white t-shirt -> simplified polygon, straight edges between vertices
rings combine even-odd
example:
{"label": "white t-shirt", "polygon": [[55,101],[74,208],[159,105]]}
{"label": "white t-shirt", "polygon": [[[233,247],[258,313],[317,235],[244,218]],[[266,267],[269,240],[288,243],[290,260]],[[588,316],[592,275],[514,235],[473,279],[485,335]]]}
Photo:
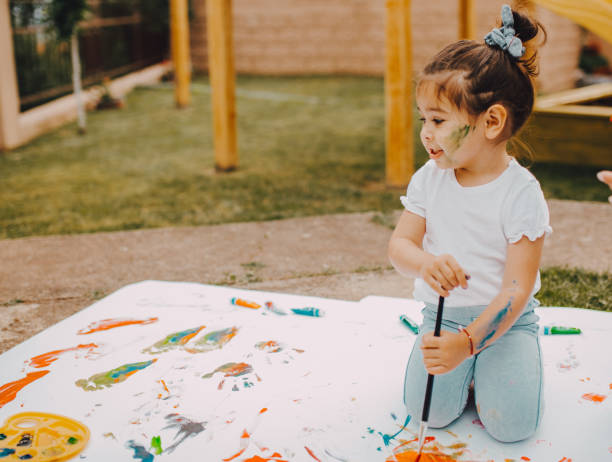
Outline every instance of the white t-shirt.
{"label": "white t-shirt", "polygon": [[[433,160],[429,161],[414,174],[407,189],[406,195],[400,198],[405,209],[426,219],[426,230],[423,242],[423,250],[434,255],[451,254],[470,277],[467,289],[455,288],[445,300],[445,306],[487,305],[500,292],[508,244],[517,242],[524,236],[532,240],[552,232],[549,222],[549,211],[538,181],[530,172],[512,158],[505,171],[490,183],[472,187],[463,187],[458,183],[453,169],[439,169]],[[417,278],[415,282],[414,298],[429,303],[436,304],[439,297],[422,278]],[[540,276],[538,272],[533,294],[540,289]]]}

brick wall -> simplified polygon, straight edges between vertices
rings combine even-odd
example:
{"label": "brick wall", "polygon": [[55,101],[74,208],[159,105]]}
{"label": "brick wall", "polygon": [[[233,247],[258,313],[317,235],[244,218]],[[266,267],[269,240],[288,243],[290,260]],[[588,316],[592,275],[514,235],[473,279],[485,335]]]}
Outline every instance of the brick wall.
{"label": "brick wall", "polygon": [[[340,73],[382,75],[384,71],[385,19],[385,0],[233,0],[235,66],[238,73],[269,74],[319,74]],[[541,77],[539,81],[542,91],[548,92],[573,87],[580,44],[580,29],[569,20],[538,7],[536,11],[537,16],[546,26],[550,40],[541,50]],[[433,54],[457,38],[458,24],[458,0],[438,0],[432,1],[412,0],[412,32],[414,70],[418,71]],[[191,34],[193,63],[196,70],[205,71],[207,66],[205,18],[205,6],[203,2],[194,2],[194,15]],[[478,12],[477,25],[477,37],[483,37],[491,28],[499,15],[500,6],[508,0],[478,0],[475,5]]]}

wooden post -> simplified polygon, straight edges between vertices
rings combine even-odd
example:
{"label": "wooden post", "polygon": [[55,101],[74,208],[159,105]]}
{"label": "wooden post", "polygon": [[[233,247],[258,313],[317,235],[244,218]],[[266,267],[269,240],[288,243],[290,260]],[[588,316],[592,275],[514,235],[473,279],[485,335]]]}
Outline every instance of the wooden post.
{"label": "wooden post", "polygon": [[8,0],[0,0],[0,110],[0,150],[10,149],[19,145],[19,104],[18,89],[13,47],[13,41]]}
{"label": "wooden post", "polygon": [[474,40],[476,35],[475,0],[459,0],[459,32],[458,30],[459,39]]}
{"label": "wooden post", "polygon": [[215,168],[219,171],[230,171],[236,169],[238,165],[238,157],[236,137],[235,82],[234,59],[232,36],[232,0],[206,0],[207,29],[210,83],[212,88],[212,99],[214,130]]}
{"label": "wooden post", "polygon": [[386,0],[386,51],[385,84],[386,136],[386,182],[389,187],[401,187],[406,186],[414,172],[412,77],[411,26],[410,15],[410,0]]}
{"label": "wooden post", "polygon": [[187,107],[190,103],[190,79],[191,81],[189,34],[188,11],[187,0],[170,0],[171,37],[172,57],[174,68],[175,92],[175,99],[177,107]]}

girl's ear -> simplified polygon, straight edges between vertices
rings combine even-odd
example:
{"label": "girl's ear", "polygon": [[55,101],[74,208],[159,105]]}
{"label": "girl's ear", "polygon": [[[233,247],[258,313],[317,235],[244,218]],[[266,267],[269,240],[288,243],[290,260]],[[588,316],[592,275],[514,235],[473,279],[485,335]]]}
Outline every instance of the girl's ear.
{"label": "girl's ear", "polygon": [[508,113],[505,107],[500,104],[494,104],[486,110],[484,117],[484,125],[486,139],[494,140],[504,133],[508,120]]}

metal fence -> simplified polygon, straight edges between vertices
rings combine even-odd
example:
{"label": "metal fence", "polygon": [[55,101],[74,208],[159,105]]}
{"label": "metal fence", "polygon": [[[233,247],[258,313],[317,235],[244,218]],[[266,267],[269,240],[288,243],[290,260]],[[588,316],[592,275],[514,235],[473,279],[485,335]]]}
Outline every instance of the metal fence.
{"label": "metal fence", "polygon": [[[78,36],[84,86],[97,84],[107,77],[113,77],[133,71],[163,60],[168,57],[169,41],[167,29],[152,19],[150,12],[151,2],[143,12],[141,0],[90,0],[87,19],[80,25]],[[58,41],[47,19],[47,9],[51,0],[10,0],[10,6],[21,111],[26,110],[72,92],[70,52],[69,43]],[[164,0],[156,1],[161,13],[167,15],[167,8],[164,12]]]}

